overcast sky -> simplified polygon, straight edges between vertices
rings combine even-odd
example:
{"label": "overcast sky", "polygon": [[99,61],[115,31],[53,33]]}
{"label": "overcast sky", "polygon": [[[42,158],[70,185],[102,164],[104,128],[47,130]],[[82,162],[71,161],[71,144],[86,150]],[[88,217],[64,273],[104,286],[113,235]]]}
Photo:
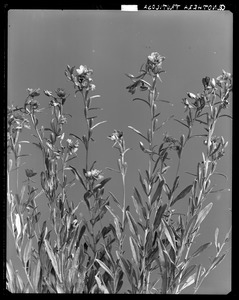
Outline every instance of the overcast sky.
{"label": "overcast sky", "polygon": [[[206,76],[217,77],[224,70],[232,73],[232,13],[225,11],[221,12],[164,11],[125,12],[115,11],[89,11],[11,10],[9,14],[8,49],[8,103],[21,106],[27,95],[27,88],[39,88],[53,91],[59,87],[63,88],[71,95],[64,106],[65,112],[73,115],[68,120],[66,133],[71,132],[81,136],[85,129],[82,106],[82,99],[75,98],[72,84],[65,78],[64,71],[67,65],[79,67],[83,63],[94,70],[93,79],[96,86],[95,94],[100,94],[101,98],[96,100],[103,110],[99,112],[99,120],[107,120],[108,122],[95,130],[94,136],[96,141],[91,150],[90,155],[91,162],[97,160],[97,168],[103,170],[105,177],[113,176],[106,189],[122,197],[120,176],[104,169],[107,167],[116,168],[117,151],[111,148],[112,144],[107,138],[116,128],[123,131],[127,146],[134,149],[126,154],[128,170],[126,179],[127,189],[127,201],[133,212],[134,208],[131,197],[134,186],[139,186],[137,169],[144,170],[147,166],[146,158],[139,148],[139,137],[127,128],[129,124],[145,132],[149,125],[149,116],[142,103],[132,102],[132,98],[125,88],[130,82],[125,73],[137,74],[142,64],[146,62],[147,56],[156,51],[167,58],[162,65],[166,72],[161,77],[163,82],[159,84],[160,98],[173,102],[173,107],[164,103],[160,104],[161,115],[159,121],[163,122],[168,116],[174,115],[182,119],[184,110],[181,100],[189,92],[198,93],[202,91],[201,79]],[[201,234],[195,247],[213,240],[216,227],[220,228],[219,241],[223,239],[231,224],[230,213],[228,209],[231,205],[231,192],[226,191],[209,197],[207,203],[212,201],[214,205],[209,216],[201,227]],[[224,294],[230,290],[231,254],[205,280],[198,293]],[[201,158],[201,153],[205,148],[199,139],[187,144],[182,160],[179,190],[190,184],[191,177],[184,172],[195,172],[197,163]],[[220,178],[214,179],[219,188],[231,187],[231,149],[232,141],[230,120],[222,117],[215,133],[222,135],[229,141],[225,157],[218,163],[218,172],[224,172],[228,177],[228,183]],[[27,145],[23,147],[23,152],[32,153],[31,157],[26,159],[25,167],[41,171],[42,167],[41,157],[35,148]],[[177,138],[186,131],[176,122],[172,121],[158,134],[158,141],[162,140],[162,133],[167,132]],[[41,106],[46,108],[39,119],[40,123],[46,126],[52,116],[47,108],[49,99],[43,95],[39,99]],[[82,191],[80,186],[76,184],[70,193],[76,204]],[[9,237],[7,257],[13,260],[16,255],[11,237]],[[201,258],[204,265],[208,267],[208,257],[216,252],[212,246]],[[47,212],[46,199],[42,196],[38,207]],[[175,170],[172,165],[168,180],[172,180]],[[75,166],[81,171],[84,163],[79,162]],[[20,182],[24,180],[24,168],[22,169]],[[79,155],[84,154],[84,149],[80,148]],[[184,293],[193,292],[189,287]],[[185,210],[186,206],[182,204],[179,208]],[[28,131],[23,137],[29,137]]]}

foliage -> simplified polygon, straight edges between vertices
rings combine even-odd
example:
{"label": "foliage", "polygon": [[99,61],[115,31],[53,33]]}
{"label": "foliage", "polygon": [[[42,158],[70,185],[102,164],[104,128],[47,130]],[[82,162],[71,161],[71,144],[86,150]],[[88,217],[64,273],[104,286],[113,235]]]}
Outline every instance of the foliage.
{"label": "foliage", "polygon": [[[41,95],[40,89],[28,89],[28,95],[22,108],[9,106],[7,116],[7,131],[8,161],[7,175],[8,183],[7,198],[10,212],[8,220],[8,224],[14,239],[16,252],[28,280],[24,282],[10,260],[6,262],[7,289],[13,293],[89,293],[178,294],[188,286],[194,285],[195,294],[205,278],[226,256],[228,249],[222,253],[223,248],[230,239],[230,230],[221,245],[218,241],[219,228],[215,233],[215,241],[216,253],[207,269],[200,265],[192,264],[193,260],[213,244],[207,241],[192,253],[191,247],[199,233],[201,224],[210,212],[214,203],[205,204],[208,195],[214,191],[210,180],[215,173],[217,165],[224,154],[227,144],[222,136],[215,136],[214,132],[217,121],[224,116],[229,116],[224,112],[229,104],[229,96],[232,90],[232,75],[224,71],[217,79],[206,77],[202,79],[203,92],[198,94],[187,93],[188,98],[183,99],[186,116],[183,121],[171,116],[159,125],[158,103],[168,101],[159,99],[157,83],[163,70],[161,65],[165,58],[154,51],[141,67],[139,76],[127,75],[133,83],[126,88],[133,95],[138,90],[149,95],[145,98],[137,97],[132,100],[144,102],[149,110],[150,128],[144,133],[132,126],[127,126],[144,140],[139,142],[139,149],[147,156],[148,168],[143,174],[139,169],[139,181],[141,188],[133,187],[132,197],[137,219],[130,210],[132,204],[126,202],[127,163],[124,158],[128,150],[122,131],[116,130],[108,137],[119,152],[117,163],[118,169],[106,168],[121,175],[123,190],[123,198],[121,202],[110,190],[106,196],[105,188],[111,178],[104,178],[102,171],[95,168],[97,161],[89,162],[89,153],[95,128],[107,121],[94,122],[98,115],[92,113],[102,108],[91,105],[99,95],[89,96],[95,89],[92,77],[93,71],[82,65],[78,68],[67,66],[65,74],[83,101],[83,108],[86,125],[86,132],[82,134],[70,133],[70,137],[66,138],[64,128],[67,123],[67,116],[64,112],[64,105],[69,96],[61,87],[54,92],[45,90],[44,95],[50,99],[49,105],[52,115],[49,127],[39,126],[40,103],[35,99]],[[196,173],[189,185],[179,190],[180,170],[180,163],[185,145],[195,136],[203,137],[206,148],[202,155],[203,160],[196,165]],[[42,153],[43,169],[36,171],[25,168],[26,182],[19,193],[18,170],[25,164],[20,159],[30,154],[21,154],[22,145],[31,141],[20,141],[20,135],[24,128],[30,129],[35,140],[31,142]],[[164,124],[173,118],[187,129],[187,133],[182,135],[177,139],[167,134],[163,135],[162,143],[156,144],[156,136]],[[178,158],[176,174],[171,187],[167,180],[168,161],[173,150]],[[41,195],[45,195],[49,211],[49,219],[43,221],[36,201]],[[68,196],[69,191],[75,183],[80,183],[81,194],[77,207]],[[175,212],[176,203],[188,198],[188,211],[184,214]],[[78,158],[77,153],[82,143],[85,153],[85,162],[79,161],[77,169],[71,162]],[[204,131],[201,135],[192,135],[194,123],[202,124]],[[124,241],[129,241],[132,259],[126,259]],[[80,213],[81,204],[87,207],[89,219]],[[10,184],[11,176],[15,171],[17,180],[14,189]],[[123,216],[118,216],[109,200],[117,205]],[[35,185],[34,176],[40,176],[40,191]],[[157,272],[159,279],[155,282],[151,281],[152,272]],[[122,284],[127,280],[131,288],[125,292]],[[103,226],[101,222],[108,218],[108,225]],[[126,225],[130,230],[128,235]]]}

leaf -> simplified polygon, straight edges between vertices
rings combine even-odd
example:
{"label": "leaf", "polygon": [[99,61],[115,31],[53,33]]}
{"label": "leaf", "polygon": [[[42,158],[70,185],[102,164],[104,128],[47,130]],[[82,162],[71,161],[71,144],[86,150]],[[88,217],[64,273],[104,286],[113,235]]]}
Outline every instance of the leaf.
{"label": "leaf", "polygon": [[95,191],[93,192],[97,191],[97,189],[99,189],[103,188],[106,183],[111,180],[111,177],[109,177],[104,179],[97,185],[96,186],[93,191]]}
{"label": "leaf", "polygon": [[138,134],[149,142],[148,138],[146,137],[139,131],[133,127],[131,126],[129,126],[127,127],[131,129]]}
{"label": "leaf", "polygon": [[96,281],[99,289],[100,289],[101,292],[103,292],[103,294],[109,294],[109,292],[104,283],[103,285],[101,282],[101,279],[97,276],[98,272],[95,276]]}
{"label": "leaf", "polygon": [[85,185],[82,177],[80,173],[78,173],[78,172],[74,167],[70,166],[64,169],[68,169],[71,170],[74,174],[77,180],[80,180],[81,183],[85,189],[86,191],[87,189]]}
{"label": "leaf", "polygon": [[188,279],[188,278],[192,273],[197,265],[192,265],[188,267],[183,271],[181,279],[181,283]]}
{"label": "leaf", "polygon": [[210,246],[211,246],[211,244],[213,243],[209,242],[207,243],[206,243],[202,245],[193,253],[191,257],[196,257],[207,248]]}
{"label": "leaf", "polygon": [[191,190],[193,185],[190,185],[188,186],[182,191],[180,193],[171,203],[170,206],[174,205],[177,201],[185,197]]}
{"label": "leaf", "polygon": [[106,120],[104,121],[99,122],[92,127],[91,128],[92,131],[93,129],[101,124],[106,123],[104,122],[108,122]]}
{"label": "leaf", "polygon": [[139,174],[139,177],[141,185],[146,195],[148,196],[148,195],[147,191],[146,186],[142,178],[142,176],[140,172],[140,170],[138,170]]}
{"label": "leaf", "polygon": [[145,102],[150,108],[150,104],[148,103],[149,102],[144,99],[140,98],[134,98],[133,101],[139,100],[140,101]]}
{"label": "leaf", "polygon": [[198,217],[196,223],[197,226],[201,226],[200,225],[204,219],[210,211],[213,205],[212,201],[211,203],[210,203],[199,212]]}
{"label": "leaf", "polygon": [[93,95],[95,96],[91,96],[90,99],[98,98],[102,96],[99,95]]}
{"label": "leaf", "polygon": [[114,276],[110,269],[105,265],[105,263],[100,260],[95,258],[95,262],[96,260],[100,265],[112,278],[114,281]]}
{"label": "leaf", "polygon": [[126,211],[126,213],[129,223],[130,230],[137,238],[138,236],[138,230],[137,225],[133,217],[129,211]]}
{"label": "leaf", "polygon": [[177,119],[173,119],[176,121],[188,128],[189,128],[189,126]]}
{"label": "leaf", "polygon": [[129,282],[132,283],[131,268],[131,264],[130,266],[120,253],[116,250],[116,254],[118,259],[119,259],[121,266],[124,272],[128,278]]}
{"label": "leaf", "polygon": [[134,197],[137,202],[138,206],[139,204],[141,208],[143,207],[142,200],[141,196],[137,189],[137,188],[134,187]]}
{"label": "leaf", "polygon": [[160,180],[162,181],[159,180],[159,182],[158,186],[151,200],[151,205],[153,205],[153,204],[156,200],[160,198],[162,191],[163,186],[164,184],[164,180]]}
{"label": "leaf", "polygon": [[224,240],[224,243],[227,243],[229,240],[230,235],[232,227],[231,229],[230,227],[230,229],[227,233]]}
{"label": "leaf", "polygon": [[218,247],[218,240],[219,228],[216,228],[215,233],[215,246],[217,250]]}
{"label": "leaf", "polygon": [[197,269],[195,277],[195,285],[194,289],[197,289],[198,284],[200,276],[201,276],[201,271],[202,267],[200,263],[197,267]]}
{"label": "leaf", "polygon": [[36,292],[37,290],[38,292],[38,284],[40,276],[41,265],[40,260],[39,258],[37,264],[37,265],[35,269],[33,275],[34,273],[33,278],[33,284]]}
{"label": "leaf", "polygon": [[130,245],[131,249],[134,260],[137,266],[139,263],[140,258],[139,253],[138,246],[136,242],[132,236],[129,237]]}
{"label": "leaf", "polygon": [[175,252],[176,254],[175,240],[174,235],[171,228],[170,227],[164,220],[162,220],[164,227],[164,232],[167,238]]}
{"label": "leaf", "polygon": [[225,258],[226,254],[227,253],[222,254],[221,256],[217,257],[213,260],[213,262],[211,266],[211,270],[213,270],[215,267],[216,269],[216,267],[220,262],[221,264],[221,261]]}
{"label": "leaf", "polygon": [[162,217],[167,206],[167,204],[163,204],[165,205],[159,207],[156,213],[153,225],[153,230],[155,230],[159,227]]}
{"label": "leaf", "polygon": [[52,263],[54,269],[60,281],[61,281],[61,277],[59,271],[57,261],[52,249],[48,241],[45,239],[44,241],[46,250],[49,257]]}
{"label": "leaf", "polygon": [[185,283],[180,290],[180,292],[187,287],[191,285],[195,282],[196,272],[195,273],[188,277],[188,278]]}
{"label": "leaf", "polygon": [[25,247],[23,257],[24,266],[26,269],[26,267],[31,255],[32,245],[32,239],[29,239],[26,244]]}
{"label": "leaf", "polygon": [[115,198],[114,194],[109,191],[109,193],[112,197],[112,198],[118,206],[121,210],[122,209],[120,204],[116,197]]}

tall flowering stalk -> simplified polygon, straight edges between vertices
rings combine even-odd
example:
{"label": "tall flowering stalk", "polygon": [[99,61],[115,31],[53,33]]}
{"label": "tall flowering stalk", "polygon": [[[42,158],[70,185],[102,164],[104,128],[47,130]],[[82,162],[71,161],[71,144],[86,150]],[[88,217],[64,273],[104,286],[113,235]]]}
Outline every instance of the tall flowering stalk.
{"label": "tall flowering stalk", "polygon": [[[156,79],[162,71],[161,64],[164,59],[159,54],[154,52],[148,58],[144,68],[139,76],[127,75],[134,83],[126,88],[133,95],[138,87],[143,91],[148,90],[148,100],[139,97],[132,99],[144,102],[150,108],[151,118],[151,127],[145,135],[140,131],[131,126],[128,127],[148,142],[148,148],[140,141],[140,149],[149,156],[149,168],[146,172],[146,179],[139,173],[141,186],[147,198],[146,207],[143,202],[143,198],[138,190],[134,188],[133,202],[140,219],[140,208],[146,224],[138,223],[144,232],[143,243],[139,237],[131,243],[132,254],[135,258],[136,269],[139,270],[139,276],[135,278],[139,293],[151,293],[155,291],[163,294],[172,293],[179,293],[188,286],[195,283],[195,293],[206,275],[222,261],[226,254],[219,255],[222,248],[216,247],[220,250],[212,261],[211,267],[207,270],[203,269],[201,265],[189,265],[190,261],[212,244],[208,243],[203,245],[191,255],[189,255],[191,246],[200,229],[200,225],[212,207],[212,202],[203,208],[202,204],[209,192],[215,192],[211,186],[210,176],[214,174],[217,162],[223,155],[227,144],[222,137],[214,137],[213,133],[217,119],[221,117],[220,113],[227,107],[229,94],[232,89],[231,75],[225,72],[215,80],[207,77],[203,79],[204,93],[195,95],[188,92],[189,98],[194,100],[192,104],[185,98],[183,102],[188,113],[185,122],[175,119],[189,129],[186,139],[183,134],[179,140],[174,138],[167,134],[163,137],[163,141],[156,152],[157,145],[153,145],[154,133],[163,126],[165,122],[157,127],[157,117],[161,113],[156,113],[157,106],[155,104],[159,95],[156,89]],[[175,197],[175,193],[179,184],[179,170],[181,157],[186,143],[195,136],[206,137],[207,152],[203,156],[203,162],[198,164],[197,176],[194,182],[185,188]],[[176,151],[178,158],[178,164],[172,188],[168,185],[165,175],[169,166],[165,163],[171,150]],[[178,201],[186,197],[191,191],[188,210],[185,221],[181,213],[176,213],[172,207]],[[193,124],[196,122],[206,125],[206,134],[192,135]],[[159,270],[160,278],[155,284],[150,285],[150,271]],[[150,75],[152,79],[152,85],[144,80],[145,75]],[[153,210],[156,210],[153,223],[150,225],[150,217]],[[162,204],[163,195],[163,191],[168,199],[168,203]],[[230,231],[226,236],[223,246],[229,239]],[[157,282],[161,280],[161,288],[156,288]],[[158,186],[152,195],[154,186],[158,180]],[[200,118],[204,116],[208,117],[206,122]],[[179,215],[177,223],[174,215]],[[220,87],[218,95],[216,85]],[[219,97],[220,101],[216,102],[216,97]],[[209,106],[209,112],[204,111]],[[160,161],[161,166],[157,168]]]}

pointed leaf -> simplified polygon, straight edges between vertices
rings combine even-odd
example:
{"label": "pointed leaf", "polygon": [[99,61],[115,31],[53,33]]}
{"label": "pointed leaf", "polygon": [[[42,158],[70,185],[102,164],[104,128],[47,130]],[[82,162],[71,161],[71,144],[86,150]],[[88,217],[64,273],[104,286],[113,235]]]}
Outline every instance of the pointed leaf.
{"label": "pointed leaf", "polygon": [[134,98],[133,101],[139,100],[140,101],[145,102],[150,108],[150,104],[148,103],[149,102],[144,99],[140,98]]}
{"label": "pointed leaf", "polygon": [[163,204],[165,205],[159,207],[156,213],[153,225],[153,230],[156,230],[159,226],[161,222],[162,217],[167,206],[167,204]]}
{"label": "pointed leaf", "polygon": [[153,205],[153,204],[156,200],[160,198],[162,191],[163,186],[164,184],[164,180],[160,180],[162,181],[159,180],[159,182],[158,186],[151,200],[151,205]]}
{"label": "pointed leaf", "polygon": [[219,228],[216,228],[215,233],[215,246],[217,250],[218,247],[218,240]]}
{"label": "pointed leaf", "polygon": [[162,220],[164,227],[164,232],[167,238],[175,252],[176,254],[175,240],[173,232],[169,225],[163,220]]}
{"label": "pointed leaf", "polygon": [[210,203],[199,212],[198,217],[196,223],[197,226],[201,226],[200,225],[204,219],[210,211],[213,205],[212,201],[211,203]]}
{"label": "pointed leaf", "polygon": [[98,259],[95,259],[95,261],[97,261],[104,270],[110,275],[113,280],[114,280],[114,276],[110,269],[105,265],[105,263]]}
{"label": "pointed leaf", "polygon": [[190,127],[186,124],[177,119],[173,119],[176,121],[188,128]]}
{"label": "pointed leaf", "polygon": [[29,261],[31,255],[32,245],[32,239],[29,239],[26,244],[25,247],[23,257],[24,265],[26,269],[27,262]]}
{"label": "pointed leaf", "polygon": [[170,206],[174,205],[177,201],[185,197],[191,190],[193,185],[190,185],[186,187],[171,203]]}
{"label": "pointed leaf", "polygon": [[92,127],[91,126],[91,130],[92,130],[96,127],[108,121],[105,121],[107,120],[99,122]]}
{"label": "pointed leaf", "polygon": [[39,258],[37,264],[37,265],[34,271],[33,282],[33,286],[34,284],[35,291],[38,291],[38,284],[40,276],[41,265],[40,260]]}
{"label": "pointed leaf", "polygon": [[180,292],[187,287],[191,285],[195,282],[196,272],[195,273],[188,277],[188,278],[185,283],[180,290]]}
{"label": "pointed leaf", "polygon": [[149,142],[148,138],[146,137],[139,131],[133,127],[131,126],[129,126],[127,127],[131,129],[138,134]]}
{"label": "pointed leaf", "polygon": [[183,271],[181,279],[181,283],[187,280],[189,276],[193,273],[194,270],[197,265],[192,265],[188,267]]}
{"label": "pointed leaf", "polygon": [[132,236],[129,237],[130,245],[131,249],[134,261],[135,261],[136,265],[138,265],[139,261],[139,256],[138,256],[136,251],[138,250],[137,247],[137,245]]}
{"label": "pointed leaf", "polygon": [[148,195],[147,191],[146,186],[142,178],[142,176],[140,172],[140,170],[138,170],[139,174],[139,177],[141,185],[146,195],[148,196]]}
{"label": "pointed leaf", "polygon": [[57,275],[61,282],[61,277],[59,271],[57,261],[52,249],[48,241],[45,239],[44,241],[46,250],[49,257],[52,263],[54,269]]}
{"label": "pointed leaf", "polygon": [[227,253],[222,254],[221,256],[217,257],[213,260],[212,267],[211,265],[212,271],[220,262],[221,264],[221,261],[225,258],[226,254]]}
{"label": "pointed leaf", "polygon": [[201,274],[202,265],[200,263],[197,267],[197,269],[195,279],[195,285],[194,289],[197,289],[198,284]]}
{"label": "pointed leaf", "polygon": [[134,197],[137,202],[138,206],[139,204],[141,208],[143,206],[142,201],[141,195],[140,194],[137,189],[137,188],[134,187]]}
{"label": "pointed leaf", "polygon": [[70,167],[64,168],[67,169],[71,170],[74,174],[77,180],[80,180],[81,183],[85,189],[86,191],[87,189],[84,183],[83,179],[81,175],[73,166],[68,166]]}
{"label": "pointed leaf", "polygon": [[202,245],[193,253],[191,257],[196,257],[197,256],[207,248],[210,246],[211,246],[211,244],[213,243],[210,242],[206,243]]}
{"label": "pointed leaf", "polygon": [[119,202],[115,196],[114,195],[114,194],[109,191],[109,193],[112,197],[112,198],[118,206],[121,210],[121,206]]}
{"label": "pointed leaf", "polygon": [[138,230],[137,225],[133,217],[129,211],[126,211],[126,214],[128,219],[130,230],[137,238],[138,236]]}

